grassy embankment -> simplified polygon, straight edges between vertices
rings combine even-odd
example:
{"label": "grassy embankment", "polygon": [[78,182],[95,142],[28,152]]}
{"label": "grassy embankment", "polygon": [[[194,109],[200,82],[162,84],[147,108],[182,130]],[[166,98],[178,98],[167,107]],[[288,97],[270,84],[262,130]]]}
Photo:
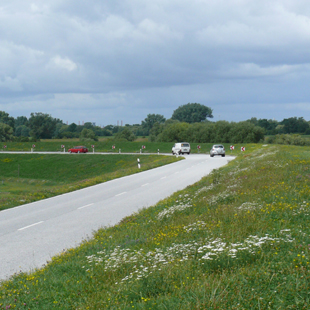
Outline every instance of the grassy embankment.
{"label": "grassy embankment", "polygon": [[0,153],[0,210],[5,209],[22,204],[39,200],[82,188],[100,183],[120,177],[174,162],[177,158],[170,156],[163,156],[153,155],[141,157],[141,168],[138,169],[137,161],[138,155],[119,155],[115,156],[111,155],[83,154],[70,154],[66,155],[60,154],[10,154]]}
{"label": "grassy embankment", "polygon": [[92,240],[53,258],[52,262],[43,269],[33,273],[17,275],[9,281],[3,282],[0,288],[0,309],[14,308],[21,309],[202,309],[310,309],[309,282],[310,245],[309,210],[310,178],[310,147],[274,146],[263,147],[258,145],[255,149],[240,156],[226,166],[217,170],[197,183],[151,207],[129,217],[114,227],[99,230]]}

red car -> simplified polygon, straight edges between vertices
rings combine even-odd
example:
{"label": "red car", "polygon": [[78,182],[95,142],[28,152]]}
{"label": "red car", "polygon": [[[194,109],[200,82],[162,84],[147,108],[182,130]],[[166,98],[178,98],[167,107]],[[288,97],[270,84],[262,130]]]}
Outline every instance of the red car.
{"label": "red car", "polygon": [[68,152],[71,153],[87,153],[88,151],[88,149],[84,146],[76,146],[74,147],[69,149]]}

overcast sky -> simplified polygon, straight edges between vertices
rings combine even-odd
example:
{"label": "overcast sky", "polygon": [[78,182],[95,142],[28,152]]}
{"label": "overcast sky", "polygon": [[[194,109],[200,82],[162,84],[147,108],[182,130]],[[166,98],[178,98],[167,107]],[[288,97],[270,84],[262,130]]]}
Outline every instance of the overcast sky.
{"label": "overcast sky", "polygon": [[179,106],[191,102],[204,104],[213,110],[214,120],[241,121],[253,117],[280,120],[295,116],[310,119],[310,0],[109,0],[1,0],[0,5],[0,109],[14,117],[21,116],[29,117],[31,112],[44,112],[69,123],[96,122],[97,125],[141,123],[149,113],[161,114],[168,119]]}

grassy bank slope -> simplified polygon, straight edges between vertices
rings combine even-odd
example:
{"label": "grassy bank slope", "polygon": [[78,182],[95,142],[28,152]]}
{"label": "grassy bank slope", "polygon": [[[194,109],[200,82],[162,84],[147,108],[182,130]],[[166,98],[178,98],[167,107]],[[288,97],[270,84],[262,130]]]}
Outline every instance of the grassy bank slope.
{"label": "grassy bank slope", "polygon": [[47,267],[32,274],[21,274],[2,284],[0,291],[0,308],[37,309],[235,309],[309,309],[309,264],[310,230],[309,226],[310,148],[277,146],[259,147],[254,151],[238,158],[187,189],[179,192],[156,205],[123,220],[119,225],[98,231],[92,240],[53,259]]}
{"label": "grassy bank slope", "polygon": [[67,192],[107,181],[116,178],[135,173],[170,163],[180,159],[170,156],[162,156],[154,155],[141,157],[141,168],[138,169],[137,161],[138,155],[114,155],[80,154],[50,154],[46,155],[42,154],[8,154],[0,153],[0,210],[26,203],[50,197]]}

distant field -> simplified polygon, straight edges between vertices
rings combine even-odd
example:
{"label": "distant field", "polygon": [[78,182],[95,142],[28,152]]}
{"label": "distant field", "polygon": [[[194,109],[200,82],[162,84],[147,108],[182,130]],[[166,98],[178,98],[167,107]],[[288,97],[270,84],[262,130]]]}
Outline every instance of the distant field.
{"label": "distant field", "polygon": [[0,153],[0,210],[21,204],[57,195],[58,194],[103,182],[126,175],[149,169],[173,162],[180,159],[170,156],[164,156],[152,155],[141,158],[141,168],[138,169],[137,161],[138,155],[115,155],[83,154],[8,154]]}
{"label": "distant field", "polygon": [[33,273],[16,275],[9,281],[0,284],[0,309],[21,309],[44,310],[55,309],[125,309],[179,309],[183,310],[196,309],[246,310],[251,309],[310,309],[309,285],[310,281],[310,228],[309,224],[310,204],[310,147],[256,145],[225,166],[193,185],[176,193],[154,206],[126,218],[116,226],[102,229],[95,233],[94,238],[73,249],[54,257],[46,267]]}

